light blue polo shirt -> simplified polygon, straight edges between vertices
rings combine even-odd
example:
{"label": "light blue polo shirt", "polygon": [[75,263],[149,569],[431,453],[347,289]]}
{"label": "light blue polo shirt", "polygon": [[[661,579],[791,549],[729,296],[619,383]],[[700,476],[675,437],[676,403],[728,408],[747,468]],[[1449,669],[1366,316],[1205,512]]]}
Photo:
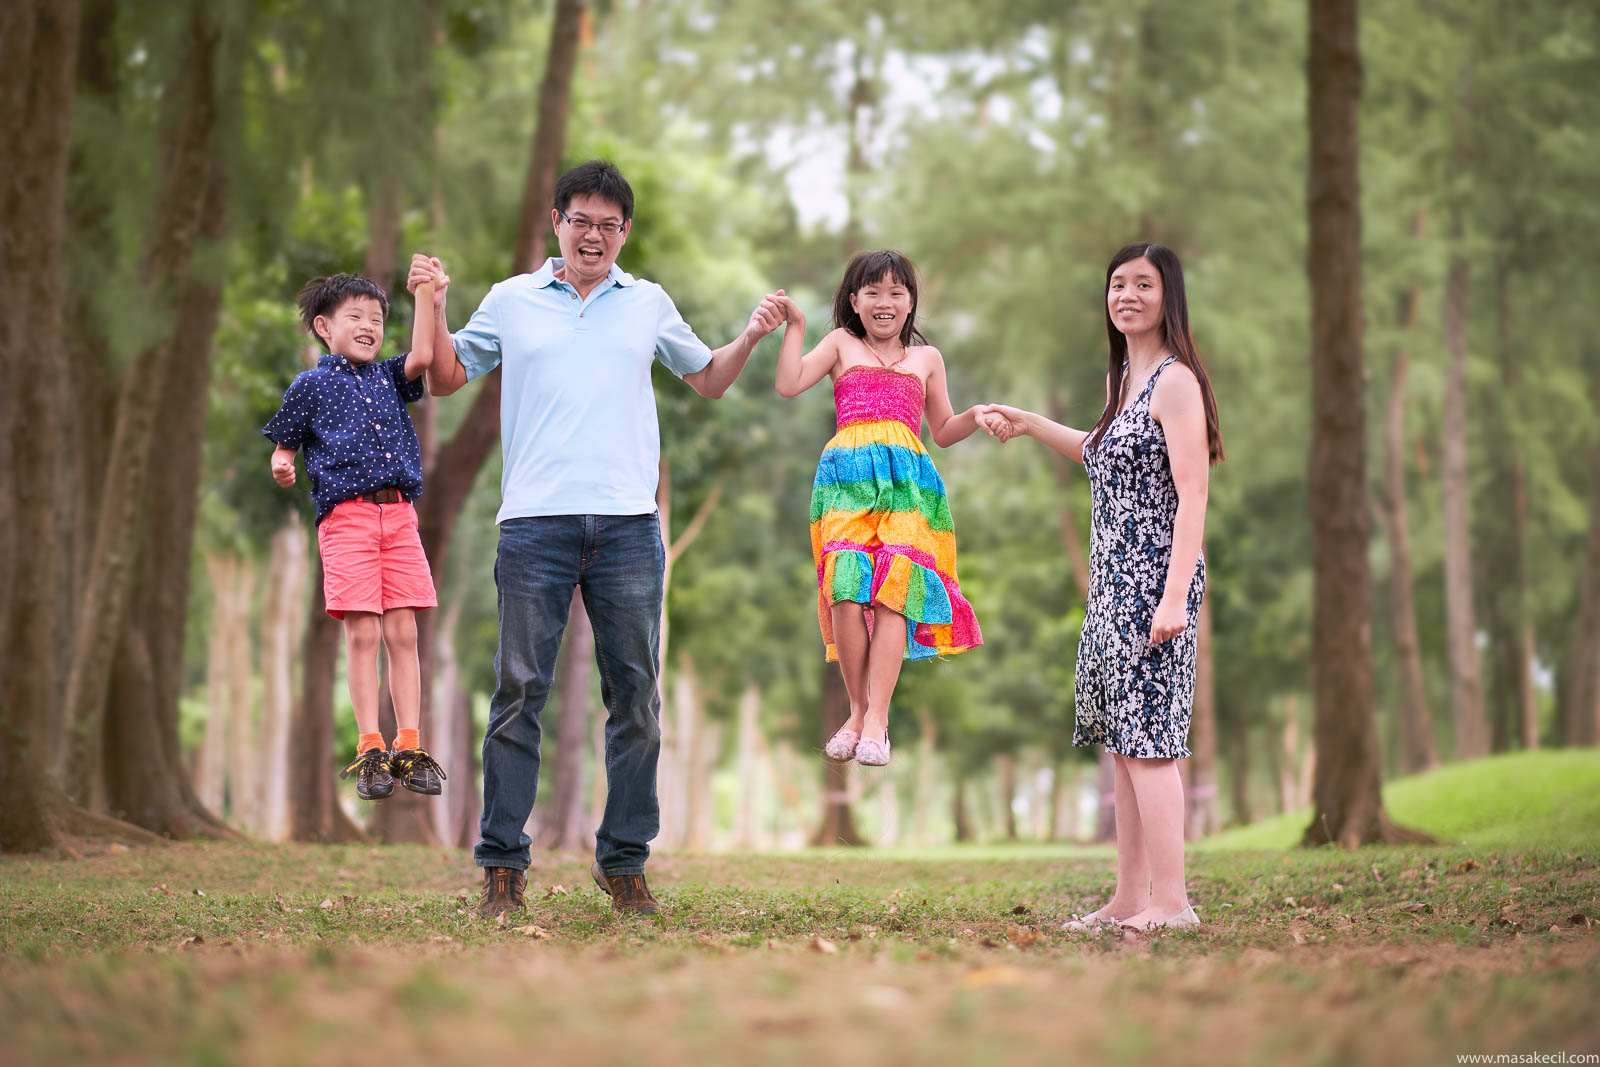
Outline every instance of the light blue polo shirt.
{"label": "light blue polo shirt", "polygon": [[553,277],[564,261],[551,257],[535,274],[515,276],[494,286],[464,328],[453,335],[454,348],[469,381],[502,364],[501,431],[503,464],[502,503],[496,522],[515,517],[582,514],[637,515],[655,511],[660,444],[650,367],[657,358],[680,378],[703,369],[711,360],[710,348],[695,335],[660,285],[632,277],[613,264],[609,278],[582,300],[573,287]]}

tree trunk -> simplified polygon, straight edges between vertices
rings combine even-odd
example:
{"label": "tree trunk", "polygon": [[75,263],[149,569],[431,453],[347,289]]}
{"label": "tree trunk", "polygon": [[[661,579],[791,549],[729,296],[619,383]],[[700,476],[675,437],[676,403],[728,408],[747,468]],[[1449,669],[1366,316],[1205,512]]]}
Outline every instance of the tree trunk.
{"label": "tree trunk", "polygon": [[260,800],[258,758],[260,739],[256,719],[254,684],[255,669],[253,651],[256,646],[251,630],[256,575],[253,563],[246,558],[241,560],[238,578],[240,610],[226,645],[228,702],[228,755],[225,779],[230,822],[237,828],[253,836],[260,832],[259,813]]}
{"label": "tree trunk", "polygon": [[1317,753],[1313,821],[1304,834],[1304,843],[1355,846],[1400,837],[1382,807],[1372,654],[1366,482],[1357,111],[1360,80],[1356,0],[1311,0],[1308,56],[1310,159],[1308,187],[1309,242],[1308,259],[1312,305],[1312,446],[1308,473],[1314,573],[1312,682]]}
{"label": "tree trunk", "polygon": [[1528,751],[1539,745],[1537,709],[1533,675],[1535,644],[1529,608],[1531,593],[1526,557],[1527,482],[1520,445],[1522,428],[1521,409],[1522,373],[1515,351],[1509,271],[1503,254],[1497,258],[1496,284],[1497,290],[1498,350],[1501,375],[1499,432],[1494,453],[1503,490],[1498,496],[1504,506],[1498,516],[1500,557],[1492,569],[1498,580],[1493,586],[1496,650],[1497,722],[1504,721],[1506,726],[1496,730],[1496,751],[1508,749],[1514,741]]}
{"label": "tree trunk", "polygon": [[248,611],[248,604],[241,605],[238,593],[238,561],[230,555],[211,550],[204,559],[212,600],[208,631],[207,668],[207,725],[196,759],[195,790],[202,804],[214,812],[224,812],[228,753],[227,744],[231,692],[228,680],[230,665],[230,644],[236,617]]}
{"label": "tree trunk", "polygon": [[967,801],[968,778],[963,774],[957,777],[952,803],[952,815],[954,826],[955,842],[960,843],[970,842],[975,838]]}
{"label": "tree trunk", "polygon": [[[112,657],[106,654],[127,617],[127,606],[135,579],[130,565],[140,546],[127,532],[141,528],[159,405],[149,403],[150,383],[167,383],[178,355],[177,333],[146,345],[126,373],[120,393],[104,494],[97,523],[89,573],[79,611],[65,705],[73,730],[65,782],[75,797],[96,806],[104,801],[100,787],[105,715]],[[141,273],[149,283],[147,298],[157,306],[181,309],[189,305],[193,289],[205,283],[190,281],[197,246],[208,226],[207,212],[216,204],[213,168],[222,166],[222,96],[217,71],[221,32],[207,3],[193,2],[179,67],[163,98],[165,109],[160,157],[166,168],[146,244]]]}
{"label": "tree trunk", "polygon": [[555,751],[551,793],[539,812],[537,842],[540,849],[575,849],[593,848],[592,828],[585,843],[584,823],[587,815],[582,795],[583,758],[589,747],[592,678],[594,658],[594,635],[580,591],[573,591],[555,679],[559,694],[559,712],[551,738]]}
{"label": "tree trunk", "polygon": [[[855,825],[849,790],[849,771],[851,764],[825,761],[824,786],[821,817],[811,843],[817,846],[857,846],[866,844]],[[842,677],[834,664],[823,663],[823,694],[820,737],[822,746],[849,719],[849,701]]]}
{"label": "tree trunk", "polygon": [[1251,768],[1248,721],[1242,717],[1230,740],[1231,757],[1230,762],[1230,783],[1235,822],[1239,825],[1247,825],[1255,820],[1250,796],[1249,781]]}
{"label": "tree trunk", "polygon": [[293,705],[293,667],[300,640],[308,558],[306,530],[298,518],[293,518],[273,535],[261,645],[263,677],[261,747],[258,756],[262,795],[260,835],[269,840],[286,840],[291,831],[288,801],[290,729]]}
{"label": "tree trunk", "polygon": [[437,647],[437,669],[432,681],[434,736],[430,750],[448,775],[444,793],[430,808],[435,836],[441,843],[459,846],[469,839],[475,820],[468,821],[467,810],[475,793],[475,768],[472,756],[473,731],[470,703],[462,685],[458,658],[455,649],[455,636],[464,600],[458,592],[442,609]]}
{"label": "tree trunk", "polygon": [[756,849],[759,836],[758,760],[759,744],[761,689],[755,682],[748,682],[742,692],[739,704],[737,746],[738,794],[733,835],[733,848],[742,851]]}
{"label": "tree trunk", "polygon": [[[1383,512],[1387,528],[1390,557],[1389,601],[1395,646],[1402,682],[1400,713],[1403,765],[1407,773],[1418,773],[1436,767],[1438,759],[1427,696],[1415,612],[1405,472],[1405,411],[1409,354],[1404,339],[1392,356],[1385,422],[1386,491]],[[1402,334],[1409,334],[1416,322],[1421,298],[1421,284],[1414,284],[1403,298],[1399,317]],[[1413,226],[1413,237],[1420,240],[1425,233],[1426,211],[1419,208]]]}
{"label": "tree trunk", "polygon": [[334,749],[332,704],[340,635],[339,624],[326,614],[322,563],[319,555],[315,560],[310,581],[309,614],[305,634],[301,698],[295,710],[295,720],[291,735],[291,756],[290,765],[292,838],[297,841],[331,843],[366,841],[368,836],[345,814],[339,803]]}
{"label": "tree trunk", "polygon": [[1009,754],[1002,754],[996,758],[999,784],[1001,826],[1003,825],[1006,841],[1018,841],[1018,833],[1015,809],[1017,786],[1016,758]]}
{"label": "tree trunk", "polygon": [[60,843],[72,813],[50,775],[50,710],[56,706],[57,662],[54,650],[57,606],[54,584],[57,569],[53,480],[61,449],[59,380],[67,359],[61,327],[66,199],[79,11],[73,0],[34,0],[0,4],[0,143],[27,148],[10,153],[0,172],[0,337],[7,353],[27,353],[30,372],[13,376],[0,405],[0,544],[28,546],[25,566],[12,550],[0,564],[0,779],[6,782],[6,802],[0,805],[0,852],[36,851]]}
{"label": "tree trunk", "polygon": [[938,769],[937,764],[937,726],[928,707],[920,706],[917,710],[919,729],[918,761],[914,796],[912,841],[921,846],[930,842],[928,821],[933,808]]}
{"label": "tree trunk", "polygon": [[687,779],[688,810],[686,820],[687,833],[685,847],[687,851],[703,853],[709,851],[712,842],[714,814],[711,799],[711,788],[714,769],[721,756],[723,727],[721,723],[706,719],[703,706],[697,706],[696,712],[699,720],[692,749]]}
{"label": "tree trunk", "polygon": [[[1578,621],[1569,660],[1568,680],[1563,697],[1561,744],[1574,747],[1600,744],[1600,450],[1596,451],[1593,463],[1587,542],[1580,582]],[[1600,381],[1595,388],[1596,403],[1600,405]]]}
{"label": "tree trunk", "polygon": [[[1451,255],[1448,271],[1444,316],[1446,357],[1441,470],[1445,535],[1446,618],[1451,668],[1452,715],[1457,759],[1472,759],[1488,753],[1488,741],[1482,697],[1481,670],[1476,642],[1477,627],[1473,602],[1470,537],[1470,489],[1467,452],[1467,324],[1470,277],[1469,262],[1462,252]],[[1452,236],[1459,240],[1463,234],[1459,216],[1452,225]]]}
{"label": "tree trunk", "polygon": [[1113,755],[1102,746],[1097,746],[1096,793],[1097,805],[1095,841],[1101,843],[1115,841],[1115,760]]}
{"label": "tree trunk", "polygon": [[1191,758],[1186,761],[1189,779],[1184,792],[1187,806],[1186,836],[1192,839],[1202,838],[1219,830],[1217,756],[1217,724],[1210,601],[1202,602],[1197,625],[1197,664],[1192,725],[1190,735]]}
{"label": "tree trunk", "polygon": [[[1452,714],[1457,759],[1472,759],[1488,753],[1473,593],[1470,533],[1470,486],[1468,452],[1468,325],[1470,294],[1470,265],[1462,245],[1465,232],[1462,203],[1452,205],[1450,233],[1452,248],[1447,271],[1443,324],[1446,357],[1442,419],[1441,475],[1443,502],[1446,619],[1451,672]],[[1470,113],[1472,76],[1470,58],[1461,75],[1451,171],[1460,178],[1472,165],[1464,134]]]}

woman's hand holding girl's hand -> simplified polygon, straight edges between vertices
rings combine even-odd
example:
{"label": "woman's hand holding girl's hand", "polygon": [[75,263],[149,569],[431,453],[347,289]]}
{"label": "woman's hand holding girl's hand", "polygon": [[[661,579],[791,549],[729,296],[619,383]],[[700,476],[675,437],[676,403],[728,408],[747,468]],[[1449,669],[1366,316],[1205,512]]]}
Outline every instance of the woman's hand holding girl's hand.
{"label": "woman's hand holding girl's hand", "polygon": [[976,418],[979,425],[992,436],[1004,442],[1014,437],[1024,435],[1026,431],[1021,411],[1004,405],[992,404],[985,404],[978,407]]}
{"label": "woman's hand holding girl's hand", "polygon": [[1181,634],[1186,628],[1188,623],[1186,605],[1183,599],[1164,596],[1158,606],[1152,621],[1150,640],[1151,645],[1161,644]]}

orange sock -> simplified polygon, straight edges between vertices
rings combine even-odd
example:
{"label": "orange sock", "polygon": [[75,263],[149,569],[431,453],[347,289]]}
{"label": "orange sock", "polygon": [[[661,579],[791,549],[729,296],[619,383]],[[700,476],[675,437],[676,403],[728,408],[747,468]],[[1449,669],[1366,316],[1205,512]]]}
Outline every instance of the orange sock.
{"label": "orange sock", "polygon": [[394,750],[412,750],[420,748],[420,736],[418,730],[399,729],[397,733],[394,745]]}
{"label": "orange sock", "polygon": [[372,749],[384,749],[384,745],[380,733],[364,733],[358,735],[358,745],[357,754],[360,755]]}

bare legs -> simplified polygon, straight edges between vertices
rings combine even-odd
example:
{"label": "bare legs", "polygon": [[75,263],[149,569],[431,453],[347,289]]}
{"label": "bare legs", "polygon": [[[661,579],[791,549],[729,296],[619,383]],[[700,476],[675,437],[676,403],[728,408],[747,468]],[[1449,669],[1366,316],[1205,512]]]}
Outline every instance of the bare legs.
{"label": "bare legs", "polygon": [[879,604],[873,604],[874,626],[869,640],[861,604],[851,601],[832,604],[832,620],[841,673],[851,704],[850,716],[845,727],[861,735],[862,739],[880,742],[886,740],[889,706],[904,659],[907,630],[906,617]]}
{"label": "bare legs", "polygon": [[388,654],[391,693],[398,729],[418,729],[420,713],[420,675],[414,609],[398,608],[385,613],[347,612],[344,618],[347,660],[346,669],[349,690],[359,733],[374,734],[379,732],[379,677],[377,656],[380,642]]}
{"label": "bare legs", "polygon": [[[1150,923],[1165,923],[1190,907],[1186,891],[1184,844],[1184,800],[1181,779],[1174,759],[1145,759],[1118,757],[1120,767],[1125,767],[1136,798],[1142,843],[1147,860],[1151,890],[1147,906],[1126,920],[1127,924],[1137,927]],[[1119,842],[1119,859],[1123,848]]]}
{"label": "bare legs", "polygon": [[347,682],[359,734],[375,734],[379,732],[379,713],[378,709],[379,683],[377,656],[382,634],[382,615],[364,612],[347,612],[343,619],[346,648],[346,666]]}
{"label": "bare legs", "polygon": [[1174,759],[1141,759],[1114,754],[1114,791],[1118,876],[1113,898],[1082,921],[1121,921],[1133,926],[1165,922],[1187,909],[1183,836],[1184,804],[1181,781]]}
{"label": "bare legs", "polygon": [[420,715],[420,669],[414,608],[392,608],[382,616],[382,636],[388,659],[389,684],[398,730],[418,730]]}

